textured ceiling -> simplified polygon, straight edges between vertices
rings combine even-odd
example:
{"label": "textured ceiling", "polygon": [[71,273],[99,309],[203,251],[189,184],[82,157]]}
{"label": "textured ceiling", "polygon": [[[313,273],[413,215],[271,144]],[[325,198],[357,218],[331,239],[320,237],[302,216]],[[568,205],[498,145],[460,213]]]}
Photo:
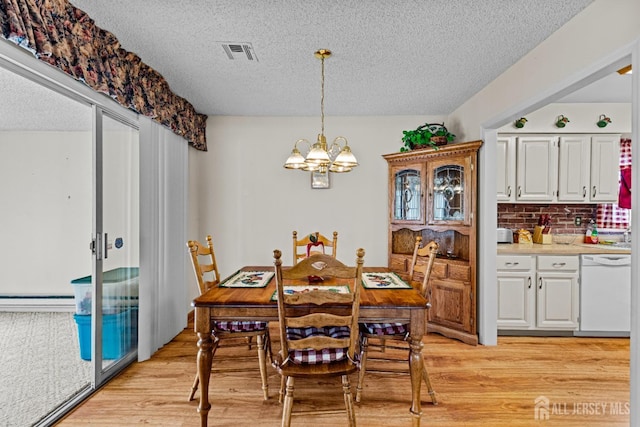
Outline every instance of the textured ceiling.
{"label": "textured ceiling", "polygon": [[[443,115],[453,111],[592,2],[588,0],[559,1],[555,0],[313,0],[195,0],[169,1],[129,0],[71,0],[72,4],[88,13],[100,27],[114,33],[124,49],[135,53],[165,77],[174,92],[190,101],[199,113],[211,115],[260,115],[313,116],[320,112],[320,62],[312,53],[319,48],[329,48],[334,55],[326,60],[325,113],[330,116],[389,115]],[[230,59],[221,45],[225,42],[249,43],[257,60],[248,60],[246,54]]]}

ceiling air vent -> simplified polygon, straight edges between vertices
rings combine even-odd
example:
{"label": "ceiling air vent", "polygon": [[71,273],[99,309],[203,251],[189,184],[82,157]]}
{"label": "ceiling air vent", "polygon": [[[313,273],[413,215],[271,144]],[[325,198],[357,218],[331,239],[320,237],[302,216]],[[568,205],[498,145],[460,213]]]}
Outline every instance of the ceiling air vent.
{"label": "ceiling air vent", "polygon": [[222,42],[222,47],[230,60],[234,60],[236,59],[241,60],[258,61],[251,43],[245,42],[240,42],[236,43],[232,42]]}

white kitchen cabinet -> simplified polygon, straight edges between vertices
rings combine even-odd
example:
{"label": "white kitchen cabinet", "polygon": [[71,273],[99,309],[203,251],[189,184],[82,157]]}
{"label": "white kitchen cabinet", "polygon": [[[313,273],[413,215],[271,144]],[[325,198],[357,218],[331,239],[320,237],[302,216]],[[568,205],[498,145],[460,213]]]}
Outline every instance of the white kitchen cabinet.
{"label": "white kitchen cabinet", "polygon": [[619,163],[620,135],[600,135],[591,137],[591,178],[590,201],[599,203],[612,202],[617,202],[619,189]]}
{"label": "white kitchen cabinet", "polygon": [[579,256],[533,255],[497,255],[498,314],[497,325],[499,330],[575,330],[578,326],[579,300]]}
{"label": "white kitchen cabinet", "polygon": [[582,202],[589,200],[590,176],[590,139],[588,136],[580,135],[578,136],[560,136],[559,141],[558,194],[558,201],[567,202]]}
{"label": "white kitchen cabinet", "polygon": [[497,202],[511,202],[515,201],[516,187],[516,136],[509,136],[503,137],[499,136],[497,140],[496,159],[496,166]]}
{"label": "white kitchen cabinet", "polygon": [[534,327],[535,317],[535,292],[532,287],[535,280],[535,257],[528,255],[498,255],[497,260],[498,317],[497,323],[498,329],[530,329]]}
{"label": "white kitchen cabinet", "polygon": [[525,136],[517,138],[516,183],[517,187],[516,196],[516,201],[539,202],[550,202],[554,200],[557,186],[557,136],[539,135],[541,136]]}
{"label": "white kitchen cabinet", "polygon": [[573,330],[578,328],[579,305],[579,256],[537,256],[537,316],[536,325],[537,329]]}
{"label": "white kitchen cabinet", "polygon": [[619,135],[601,135],[597,136],[581,135],[569,135],[560,137],[559,146],[558,189],[557,198],[559,202],[584,203],[608,203],[617,201],[618,195],[619,145]]}
{"label": "white kitchen cabinet", "polygon": [[619,172],[619,134],[611,134],[555,135],[541,134],[539,135],[499,135],[497,142],[497,164],[496,181],[498,202],[529,203],[610,203],[617,201]]}

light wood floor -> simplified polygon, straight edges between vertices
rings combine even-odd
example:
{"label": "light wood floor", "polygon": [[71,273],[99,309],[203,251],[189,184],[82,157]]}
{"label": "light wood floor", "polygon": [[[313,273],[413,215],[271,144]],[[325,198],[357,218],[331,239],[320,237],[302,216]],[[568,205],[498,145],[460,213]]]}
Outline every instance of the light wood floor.
{"label": "light wood floor", "polygon": [[[433,406],[424,392],[422,426],[434,427],[479,426],[506,427],[529,426],[626,426],[629,422],[629,338],[604,339],[582,338],[499,337],[499,346],[473,347],[431,333],[425,340],[426,361],[432,383],[438,395],[439,405]],[[143,424],[166,426],[199,426],[199,416],[196,411],[197,401],[186,402],[195,372],[196,339],[192,329],[187,329],[147,361],[133,364],[58,424],[62,426],[125,426]],[[241,372],[213,373],[210,392],[212,406],[208,425],[217,426],[276,426],[280,424],[281,408],[277,399],[279,375],[269,367],[270,400],[263,402],[256,357],[247,360],[236,358],[232,363],[242,368]],[[408,376],[368,374],[362,403],[356,405],[356,416],[360,426],[409,426],[410,385]],[[294,410],[343,408],[342,392],[339,381],[323,383],[321,388],[310,382],[298,380]],[[293,417],[292,426],[346,426],[346,414]],[[534,411],[538,397],[548,399],[549,420],[535,420]],[[215,364],[221,356],[231,354],[231,348],[216,354]],[[279,348],[277,341],[273,345],[274,351]],[[351,382],[355,391],[356,377]]]}

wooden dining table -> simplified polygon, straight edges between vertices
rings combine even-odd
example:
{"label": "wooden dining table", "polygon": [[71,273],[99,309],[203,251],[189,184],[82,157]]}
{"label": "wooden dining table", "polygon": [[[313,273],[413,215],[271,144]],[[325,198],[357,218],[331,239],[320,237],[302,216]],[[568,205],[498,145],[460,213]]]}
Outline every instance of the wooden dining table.
{"label": "wooden dining table", "polygon": [[[217,286],[193,300],[192,305],[195,310],[194,328],[198,338],[197,368],[200,386],[200,399],[197,410],[200,414],[202,426],[207,426],[211,405],[209,401],[209,387],[213,357],[213,347],[212,330],[214,321],[233,320],[257,320],[271,322],[278,322],[278,313],[277,302],[271,298],[277,288],[273,277],[265,287],[231,287]],[[420,395],[423,366],[422,347],[422,339],[426,332],[427,300],[415,289],[372,289],[363,287],[360,294],[359,322],[395,322],[410,323],[409,342],[410,347],[409,366],[411,381],[412,402],[409,409],[413,427],[419,427],[421,417],[421,404]],[[239,271],[275,271],[273,266],[246,266]],[[365,267],[363,272],[391,272],[387,267]]]}

